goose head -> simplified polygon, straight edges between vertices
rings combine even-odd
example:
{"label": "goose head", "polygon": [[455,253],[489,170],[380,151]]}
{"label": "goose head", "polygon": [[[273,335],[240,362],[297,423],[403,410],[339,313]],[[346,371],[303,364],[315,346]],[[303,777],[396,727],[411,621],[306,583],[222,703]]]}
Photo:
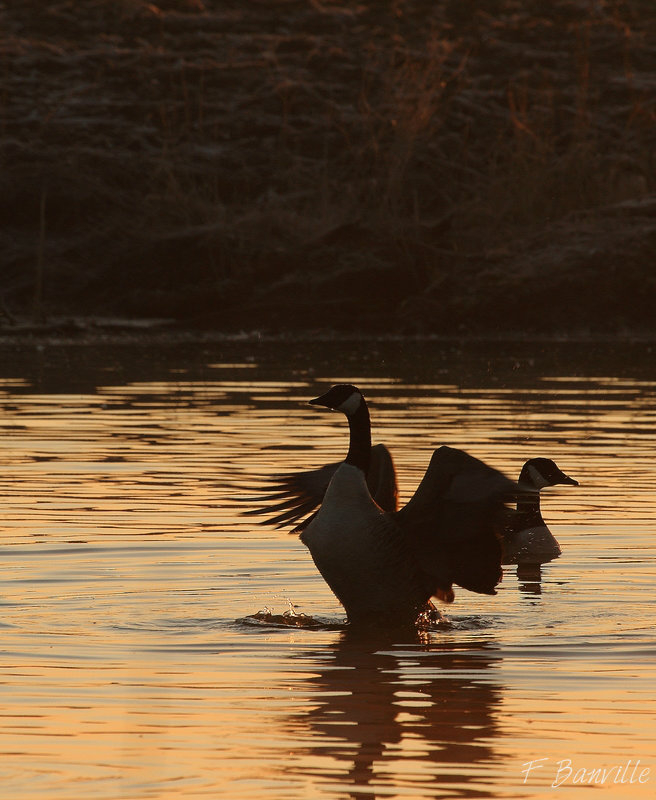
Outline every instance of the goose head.
{"label": "goose head", "polygon": [[310,404],[322,406],[335,410],[340,411],[346,415],[350,431],[349,448],[345,463],[359,468],[366,476],[369,469],[371,458],[371,438],[369,412],[363,396],[359,389],[351,384],[337,384],[324,394],[310,401]]}
{"label": "goose head", "polygon": [[329,391],[318,397],[309,401],[309,404],[322,406],[342,412],[348,417],[354,416],[364,403],[364,399],[359,389],[351,384],[336,384]]}
{"label": "goose head", "polygon": [[570,477],[560,470],[553,460],[545,458],[533,458],[525,463],[520,476],[520,482],[529,484],[539,491],[542,488],[559,484],[578,486],[579,482]]}

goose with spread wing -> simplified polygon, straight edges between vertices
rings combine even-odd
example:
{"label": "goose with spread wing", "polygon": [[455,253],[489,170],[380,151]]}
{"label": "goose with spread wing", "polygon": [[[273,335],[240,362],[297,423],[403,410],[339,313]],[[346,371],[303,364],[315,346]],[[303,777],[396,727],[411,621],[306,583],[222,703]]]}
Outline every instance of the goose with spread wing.
{"label": "goose with spread wing", "polygon": [[[340,383],[310,403],[345,413],[349,424],[350,438],[346,459],[334,468],[324,468],[310,478],[310,485],[317,479],[328,481],[317,512],[299,526],[303,543],[307,546],[318,569],[344,607],[351,623],[390,622],[413,623],[433,596],[452,603],[454,584],[477,593],[494,594],[501,577],[501,538],[511,512],[505,504],[523,493],[519,486],[498,471],[460,450],[445,446],[435,450],[425,474],[413,497],[402,509],[396,510],[396,481],[391,460],[385,446],[371,447],[370,419],[366,401],[356,386]],[[296,520],[314,508],[312,487],[302,494],[286,489],[271,510],[284,512],[273,519],[279,524]]]}

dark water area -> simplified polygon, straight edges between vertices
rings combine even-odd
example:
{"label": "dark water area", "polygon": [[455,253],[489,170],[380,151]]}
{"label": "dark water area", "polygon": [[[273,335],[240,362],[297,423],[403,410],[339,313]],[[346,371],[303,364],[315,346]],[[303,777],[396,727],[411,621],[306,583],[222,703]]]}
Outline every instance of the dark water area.
{"label": "dark water area", "polygon": [[18,344],[9,340],[2,348],[1,370],[6,377],[20,377],[28,391],[35,389],[53,391],[93,391],[113,375],[123,382],[164,380],[178,374],[192,374],[200,380],[217,376],[207,359],[232,357],[236,365],[221,364],[221,377],[243,377],[245,365],[257,368],[258,376],[279,377],[280,367],[308,382],[322,380],[321,371],[356,370],[361,365],[367,369],[367,376],[387,378],[391,381],[414,383],[447,376],[463,387],[479,385],[481,378],[503,387],[531,388],[535,379],[562,378],[564,369],[571,378],[609,375],[615,378],[652,379],[654,375],[652,356],[656,343],[631,337],[620,339],[581,340],[569,337],[542,339],[484,338],[380,337],[336,338],[243,336],[227,337],[199,336],[189,341],[176,341],[175,333],[167,343],[167,337],[145,335],[137,344],[130,336],[126,342],[117,337],[104,344],[100,340],[88,346],[66,337],[48,337]]}
{"label": "dark water area", "polygon": [[[217,796],[236,798],[537,798],[556,790],[594,797],[602,785],[614,798],[652,797],[656,778],[654,587],[656,556],[654,540],[656,377],[650,342],[487,342],[420,339],[298,341],[253,339],[168,341],[146,336],[138,340],[77,343],[47,340],[0,346],[2,497],[0,628],[2,793],[14,800],[79,797],[83,793],[122,799]],[[339,460],[346,450],[347,434],[342,417],[309,407],[306,401],[337,380],[357,383],[370,401],[374,441],[385,441],[397,463],[402,503],[410,497],[437,445],[459,446],[515,477],[527,457],[548,456],[581,484],[544,489],[541,510],[563,549],[562,556],[531,575],[508,566],[495,598],[459,590],[443,621],[422,631],[354,632],[299,539],[246,515],[266,478]]]}

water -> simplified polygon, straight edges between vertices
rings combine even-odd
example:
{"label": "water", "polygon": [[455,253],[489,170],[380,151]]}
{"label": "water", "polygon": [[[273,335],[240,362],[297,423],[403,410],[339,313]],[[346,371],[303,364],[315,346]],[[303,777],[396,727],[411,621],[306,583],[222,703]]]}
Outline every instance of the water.
{"label": "water", "polygon": [[[0,796],[6,800],[104,798],[365,798],[533,798],[560,792],[562,796],[652,797],[656,788],[656,674],[654,509],[656,381],[650,345],[402,342],[356,343],[212,342],[169,345],[146,339],[132,344],[2,346],[0,371],[2,494]],[[385,441],[396,459],[402,498],[407,501],[439,443],[462,447],[514,476],[529,456],[549,456],[582,485],[545,490],[542,511],[564,550],[561,558],[543,567],[541,579],[507,568],[496,598],[459,591],[447,613],[450,623],[421,636],[353,637],[343,625],[343,613],[296,537],[243,516],[259,478],[318,465],[344,456],[347,432],[342,416],[306,406],[306,401],[339,379],[359,383],[370,400],[375,441]],[[318,621],[312,629],[281,624],[290,606]],[[279,618],[279,625],[248,618],[267,607]]]}

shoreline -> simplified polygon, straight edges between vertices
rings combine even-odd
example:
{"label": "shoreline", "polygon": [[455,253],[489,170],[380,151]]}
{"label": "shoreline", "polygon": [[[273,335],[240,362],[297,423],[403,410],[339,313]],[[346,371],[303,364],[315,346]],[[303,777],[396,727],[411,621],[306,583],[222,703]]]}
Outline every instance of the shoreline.
{"label": "shoreline", "polygon": [[0,325],[0,346],[19,344],[87,345],[116,343],[123,344],[150,342],[166,344],[203,343],[283,343],[378,342],[401,343],[420,342],[467,343],[614,344],[619,345],[642,344],[656,344],[656,331],[626,331],[614,334],[585,331],[553,331],[539,333],[507,330],[485,333],[464,331],[452,334],[428,333],[404,333],[396,334],[362,330],[340,331],[325,329],[297,329],[286,331],[264,331],[258,330],[226,331],[188,326],[176,320],[131,319],[63,316],[39,324],[28,320],[17,321],[15,325]]}

